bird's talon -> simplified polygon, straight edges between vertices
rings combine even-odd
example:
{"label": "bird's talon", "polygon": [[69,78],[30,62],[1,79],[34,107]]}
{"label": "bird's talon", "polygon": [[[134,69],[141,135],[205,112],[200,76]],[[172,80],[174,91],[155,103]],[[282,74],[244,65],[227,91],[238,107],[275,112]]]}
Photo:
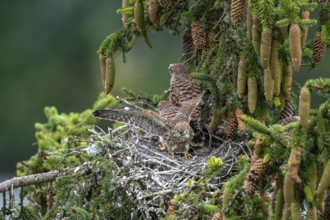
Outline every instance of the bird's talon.
{"label": "bird's talon", "polygon": [[162,151],[166,151],[167,149],[167,147],[163,145],[160,145],[160,150]]}

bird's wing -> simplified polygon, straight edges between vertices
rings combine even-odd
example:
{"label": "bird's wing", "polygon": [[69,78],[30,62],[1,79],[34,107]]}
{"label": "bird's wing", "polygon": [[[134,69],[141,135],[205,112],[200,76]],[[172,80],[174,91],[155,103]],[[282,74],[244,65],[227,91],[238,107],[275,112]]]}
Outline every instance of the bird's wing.
{"label": "bird's wing", "polygon": [[156,117],[152,115],[145,112],[139,111],[114,110],[98,110],[93,112],[93,116],[99,118],[109,120],[124,122],[135,126],[140,128],[140,129],[153,134],[160,136],[164,135],[164,133],[169,131],[169,127],[168,127],[161,121]]}
{"label": "bird's wing", "polygon": [[204,94],[204,92],[197,97],[191,99],[183,102],[182,101],[181,106],[179,110],[181,112],[189,118],[190,118],[192,113],[194,112],[201,102]]}

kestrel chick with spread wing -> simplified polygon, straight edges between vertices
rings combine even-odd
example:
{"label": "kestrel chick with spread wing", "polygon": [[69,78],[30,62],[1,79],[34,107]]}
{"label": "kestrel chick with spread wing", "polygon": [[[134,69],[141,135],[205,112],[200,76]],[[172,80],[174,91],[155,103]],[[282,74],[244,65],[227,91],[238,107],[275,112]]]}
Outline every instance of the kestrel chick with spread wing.
{"label": "kestrel chick with spread wing", "polygon": [[[185,158],[188,158],[188,154],[189,148],[192,138],[192,130],[189,124],[189,115],[180,111],[180,108],[176,109],[177,108],[172,105],[165,107],[165,104],[162,109],[159,112],[159,113],[148,110],[141,111],[139,110],[98,110],[93,112],[93,116],[103,119],[118,121],[124,122],[135,126],[149,133],[159,136],[162,144],[167,147],[168,150],[173,156],[174,152],[180,152],[185,154]],[[197,97],[195,101],[190,101],[189,103],[195,103],[196,106],[201,99],[201,97]],[[191,104],[186,108],[193,110],[195,106],[191,106]],[[171,107],[175,107],[172,110]]]}
{"label": "kestrel chick with spread wing", "polygon": [[[193,79],[184,65],[180,63],[175,64],[170,64],[169,71],[171,76],[170,83],[170,91],[169,98],[171,103],[176,106],[180,107],[183,103],[199,96],[203,92],[198,82]],[[204,144],[205,137],[203,133],[202,129],[200,125],[201,107],[197,106],[192,113],[191,116],[190,124],[193,130],[194,134],[193,140],[191,144],[194,146],[203,146]]]}

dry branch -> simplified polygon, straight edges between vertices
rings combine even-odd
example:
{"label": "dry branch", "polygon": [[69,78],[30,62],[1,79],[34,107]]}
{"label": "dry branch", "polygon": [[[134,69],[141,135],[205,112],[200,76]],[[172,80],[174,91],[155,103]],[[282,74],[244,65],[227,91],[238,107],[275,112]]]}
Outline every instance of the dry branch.
{"label": "dry branch", "polygon": [[57,177],[79,171],[81,168],[88,167],[88,163],[85,163],[77,167],[71,168],[67,168],[49,171],[49,172],[42,173],[24,176],[22,177],[16,177],[9,180],[3,181],[5,182],[0,183],[0,192],[10,191],[11,187],[16,188],[25,186],[29,185],[42,183],[54,181]]}

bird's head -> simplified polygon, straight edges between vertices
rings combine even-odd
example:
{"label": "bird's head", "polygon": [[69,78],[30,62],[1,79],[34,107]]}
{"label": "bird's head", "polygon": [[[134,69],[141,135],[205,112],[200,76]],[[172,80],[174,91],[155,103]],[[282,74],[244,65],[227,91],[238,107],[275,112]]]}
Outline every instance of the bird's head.
{"label": "bird's head", "polygon": [[175,125],[173,129],[174,131],[174,136],[175,136],[181,139],[186,140],[192,139],[193,133],[192,135],[192,130],[188,122],[180,122]]}
{"label": "bird's head", "polygon": [[175,75],[186,74],[188,74],[188,72],[185,66],[181,63],[177,63],[175,64],[170,64],[168,70],[169,68],[169,72],[171,76],[171,77]]}

